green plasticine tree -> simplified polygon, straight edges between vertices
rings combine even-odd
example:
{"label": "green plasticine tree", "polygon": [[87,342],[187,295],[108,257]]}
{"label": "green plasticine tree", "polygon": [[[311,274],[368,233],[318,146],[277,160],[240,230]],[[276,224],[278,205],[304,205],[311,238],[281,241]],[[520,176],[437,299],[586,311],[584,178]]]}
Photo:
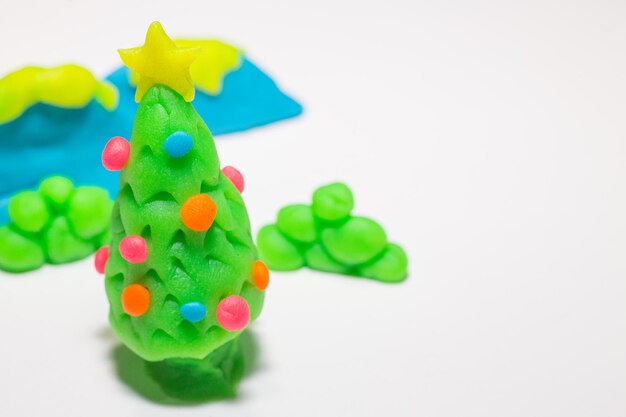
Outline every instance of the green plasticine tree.
{"label": "green plasticine tree", "polygon": [[[238,363],[237,337],[261,313],[268,276],[266,265],[257,260],[257,252],[252,240],[246,207],[237,188],[222,172],[211,133],[192,105],[188,93],[181,86],[186,77],[180,56],[187,52],[175,46],[157,22],[150,26],[144,47],[120,52],[124,61],[141,75],[143,71],[153,75],[139,96],[140,100],[130,143],[119,137],[110,140],[103,153],[103,163],[111,169],[121,169],[120,191],[112,211],[110,256],[105,267],[105,286],[110,305],[110,323],[122,342],[143,359],[156,363],[148,365],[151,374],[169,395],[189,400],[201,400],[207,397],[232,395],[241,373],[223,371],[225,364]],[[156,72],[146,69],[144,65],[157,65]]]}
{"label": "green plasticine tree", "polygon": [[364,217],[352,216],[354,201],[352,191],[344,183],[333,183],[319,188],[314,192],[311,205],[297,204],[289,205],[280,210],[275,224],[266,225],[258,232],[257,243],[260,256],[271,270],[286,271],[295,270],[305,266],[322,271],[364,277],[386,282],[401,282],[407,277],[408,262],[406,254],[400,246],[388,242],[385,231],[377,222]]}
{"label": "green plasticine tree", "polygon": [[[239,332],[230,332],[219,325],[216,315],[218,302],[231,295],[240,295],[248,302],[252,321],[260,314],[264,293],[254,285],[253,266],[256,260],[256,251],[251,238],[248,216],[241,195],[229,179],[222,174],[211,134],[192,106],[177,93],[165,86],[157,85],[149,90],[141,101],[134,126],[129,161],[121,173],[120,192],[114,206],[111,224],[112,239],[110,257],[106,266],[106,288],[111,307],[111,324],[125,344],[145,359],[154,361],[175,357],[202,359],[213,350],[236,336]],[[210,196],[217,208],[213,224],[205,231],[192,230],[183,221],[181,210],[184,204],[198,195]],[[128,314],[122,304],[122,292],[133,284],[143,285],[149,292],[149,307],[144,314]],[[166,139],[176,132],[185,132],[193,138],[193,147],[183,158],[174,158],[168,155],[163,146]],[[135,236],[146,242],[147,260],[140,262],[124,260],[120,246],[125,238]],[[185,320],[180,311],[183,304],[201,302],[207,310],[207,317],[195,323]]]}

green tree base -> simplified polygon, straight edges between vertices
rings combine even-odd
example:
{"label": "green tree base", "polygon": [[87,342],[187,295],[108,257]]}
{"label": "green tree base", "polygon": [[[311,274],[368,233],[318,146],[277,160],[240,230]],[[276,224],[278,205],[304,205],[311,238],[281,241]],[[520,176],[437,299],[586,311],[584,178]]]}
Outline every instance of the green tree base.
{"label": "green tree base", "polygon": [[195,404],[227,399],[235,398],[239,384],[243,377],[254,370],[258,351],[254,337],[249,331],[245,331],[238,337],[210,353],[206,358],[200,360],[184,358],[168,359],[157,362],[146,361],[124,346],[117,347],[113,353],[118,375],[123,382],[146,399],[159,404]]}

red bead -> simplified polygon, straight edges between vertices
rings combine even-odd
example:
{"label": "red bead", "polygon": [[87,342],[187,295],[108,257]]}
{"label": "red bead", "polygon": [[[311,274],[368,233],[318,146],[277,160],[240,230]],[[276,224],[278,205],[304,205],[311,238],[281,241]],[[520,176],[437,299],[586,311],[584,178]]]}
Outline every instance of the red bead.
{"label": "red bead", "polygon": [[103,246],[96,252],[94,262],[96,271],[100,274],[104,274],[106,265],[110,255],[110,250],[109,246]]}
{"label": "red bead", "polygon": [[102,161],[103,165],[107,170],[114,171],[118,171],[125,167],[128,161],[130,153],[130,143],[124,138],[118,136],[110,139],[105,146],[102,155]]}
{"label": "red bead", "polygon": [[217,319],[220,325],[227,331],[239,331],[246,327],[250,319],[250,310],[248,304],[244,298],[236,295],[231,295],[220,302],[217,308]]}
{"label": "red bead", "polygon": [[222,173],[233,183],[240,193],[242,193],[244,189],[244,180],[243,176],[240,171],[235,168],[231,166],[227,166],[222,169]]}
{"label": "red bead", "polygon": [[120,241],[119,247],[120,253],[123,258],[127,261],[131,263],[142,263],[147,259],[148,255],[148,250],[146,242],[141,236],[127,236]]}

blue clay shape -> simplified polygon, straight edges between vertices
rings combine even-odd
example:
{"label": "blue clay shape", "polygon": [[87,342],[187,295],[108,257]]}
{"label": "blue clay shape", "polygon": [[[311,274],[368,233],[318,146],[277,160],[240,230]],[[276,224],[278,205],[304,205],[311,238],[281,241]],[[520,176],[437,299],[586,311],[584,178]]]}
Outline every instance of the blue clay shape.
{"label": "blue clay shape", "polygon": [[183,317],[188,321],[193,323],[201,321],[206,315],[206,308],[202,303],[196,302],[185,303],[181,308],[181,313]]}
{"label": "blue clay shape", "polygon": [[193,145],[193,138],[186,132],[179,131],[172,134],[165,140],[164,145],[164,149],[168,155],[175,158],[179,158],[185,156],[191,149]]}
{"label": "blue clay shape", "polygon": [[[119,172],[109,172],[103,168],[101,160],[102,151],[107,141],[114,136],[130,137],[134,119],[138,106],[134,99],[135,90],[128,82],[128,69],[123,67],[116,70],[106,78],[119,89],[119,105],[112,113],[108,111],[95,101],[80,109],[67,109],[39,103],[27,109],[22,116],[8,123],[0,125],[0,183],[0,225],[9,222],[7,204],[11,196],[21,190],[34,189],[41,180],[52,175],[62,175],[72,180],[75,185],[95,185],[106,189],[113,199],[119,191]],[[193,105],[215,135],[242,131],[299,115],[302,111],[301,105],[281,91],[270,77],[244,57],[241,67],[225,76],[222,93],[216,96],[209,96],[197,90]]]}

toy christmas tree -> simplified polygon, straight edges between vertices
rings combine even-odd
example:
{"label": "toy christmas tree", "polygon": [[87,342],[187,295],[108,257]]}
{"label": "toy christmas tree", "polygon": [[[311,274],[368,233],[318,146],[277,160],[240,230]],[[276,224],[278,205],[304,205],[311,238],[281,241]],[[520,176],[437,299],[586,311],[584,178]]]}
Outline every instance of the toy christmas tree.
{"label": "toy christmas tree", "polygon": [[[106,264],[106,290],[110,305],[110,323],[122,342],[144,360],[153,361],[149,370],[169,394],[190,399],[233,391],[240,373],[231,369],[238,363],[236,339],[251,321],[260,314],[269,277],[266,266],[259,261],[251,236],[246,208],[238,188],[222,171],[210,131],[189,102],[195,94],[188,69],[198,51],[178,48],[156,21],[150,27],[143,47],[120,51],[121,59],[140,76],[135,97],[140,102],[130,143],[119,136],[110,140],[103,153],[103,164],[110,170],[121,170],[120,191],[114,206],[111,224],[112,240],[108,260],[106,253],[95,263]],[[227,379],[225,387],[214,380],[218,377]]]}

